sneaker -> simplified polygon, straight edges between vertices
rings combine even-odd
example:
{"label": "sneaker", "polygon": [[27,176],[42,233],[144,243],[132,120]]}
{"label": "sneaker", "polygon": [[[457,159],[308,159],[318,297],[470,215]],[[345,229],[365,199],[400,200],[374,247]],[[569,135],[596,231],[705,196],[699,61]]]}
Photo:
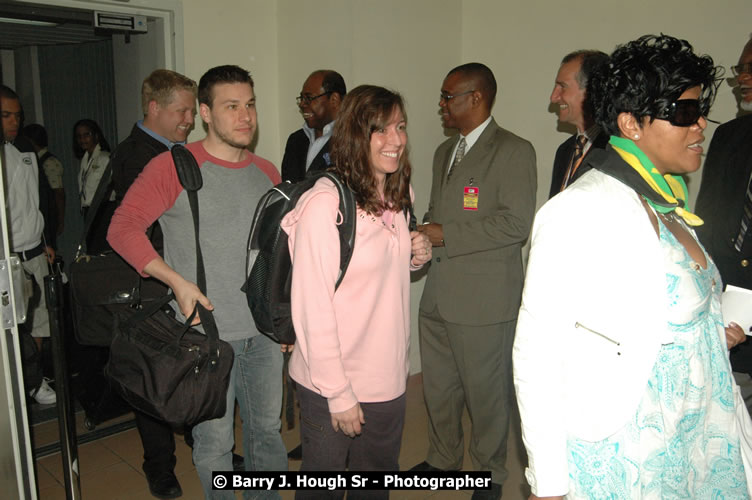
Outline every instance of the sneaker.
{"label": "sneaker", "polygon": [[56,403],[56,394],[54,390],[49,386],[50,379],[45,377],[37,388],[30,391],[29,395],[38,403],[44,405],[51,405]]}

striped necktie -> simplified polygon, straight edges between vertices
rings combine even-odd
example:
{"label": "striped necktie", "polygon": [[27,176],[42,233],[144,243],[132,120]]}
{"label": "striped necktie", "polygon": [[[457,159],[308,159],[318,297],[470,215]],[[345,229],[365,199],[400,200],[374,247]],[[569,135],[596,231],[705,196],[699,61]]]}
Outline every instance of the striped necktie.
{"label": "striped necktie", "polygon": [[451,165],[447,174],[447,181],[451,176],[452,172],[454,171],[455,167],[457,167],[464,157],[466,146],[466,142],[464,137],[460,139],[454,159]]}
{"label": "striped necktie", "polygon": [[742,247],[750,225],[750,221],[752,220],[752,180],[751,178],[747,188],[745,197],[742,216],[739,231],[734,243],[734,247],[737,252],[741,251]]}
{"label": "striped necktie", "polygon": [[582,134],[577,136],[575,143],[575,149],[561,186],[560,191],[563,191],[572,181],[577,170],[583,159],[584,150],[588,142],[588,137],[584,134]]}

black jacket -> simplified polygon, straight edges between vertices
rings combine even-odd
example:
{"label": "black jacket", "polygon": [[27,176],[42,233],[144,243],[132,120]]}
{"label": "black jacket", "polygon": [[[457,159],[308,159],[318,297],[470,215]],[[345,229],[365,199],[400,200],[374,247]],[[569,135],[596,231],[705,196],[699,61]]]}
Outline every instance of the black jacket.
{"label": "black jacket", "polygon": [[[555,157],[552,174],[552,180],[550,188],[549,199],[560,192],[561,186],[568,167],[574,153],[576,137],[576,135],[572,135],[558,147]],[[594,149],[605,149],[609,139],[608,135],[601,131],[595,138],[592,145],[588,150],[588,154]],[[590,168],[585,161],[586,155],[575,174],[571,182],[573,182],[585,173]]]}
{"label": "black jacket", "polygon": [[[307,154],[310,142],[303,129],[301,128],[289,136],[285,149],[282,163],[281,174],[283,181],[297,182],[305,178],[306,174],[306,164]],[[316,156],[313,161],[308,171],[324,170],[330,166],[329,154],[331,138]]]}

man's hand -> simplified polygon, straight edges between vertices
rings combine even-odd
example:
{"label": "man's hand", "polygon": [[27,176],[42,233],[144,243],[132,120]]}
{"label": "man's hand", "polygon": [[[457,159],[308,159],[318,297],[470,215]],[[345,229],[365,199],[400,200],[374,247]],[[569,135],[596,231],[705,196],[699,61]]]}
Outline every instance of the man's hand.
{"label": "man's hand", "polygon": [[432,249],[430,241],[426,235],[417,231],[411,231],[410,235],[411,237],[411,243],[412,263],[414,267],[419,267],[430,261],[432,257]]}
{"label": "man's hand", "polygon": [[356,405],[346,411],[342,412],[331,413],[331,420],[332,426],[335,432],[341,430],[346,435],[353,438],[357,435],[361,434],[361,425],[365,424],[364,414],[358,402]]}
{"label": "man's hand", "polygon": [[288,352],[290,353],[294,350],[295,344],[280,344],[280,348],[282,353]]}
{"label": "man's hand", "polygon": [[[208,310],[214,310],[214,307],[206,296],[201,292],[196,284],[188,281],[166,264],[161,257],[157,257],[146,265],[143,270],[145,274],[158,279],[171,288],[175,296],[181,311],[186,318],[190,316],[196,307],[196,303],[200,303]],[[200,324],[200,319],[197,314],[191,324],[194,325]]]}
{"label": "man's hand", "polygon": [[[197,285],[189,281],[183,279],[181,283],[176,286],[171,287],[175,296],[182,313],[187,318],[191,315],[196,307],[197,302],[201,304],[206,310],[213,310],[214,307],[206,296],[202,294]],[[200,324],[200,319],[197,313],[191,324],[196,325]]]}
{"label": "man's hand", "polygon": [[725,328],[725,331],[727,343],[727,348],[731,349],[737,345],[746,341],[746,336],[744,331],[741,326],[734,322],[730,322],[728,327]]}
{"label": "man's hand", "polygon": [[422,233],[426,235],[429,239],[431,244],[435,247],[439,247],[444,246],[443,235],[443,228],[441,224],[433,223],[417,225],[417,230]]}

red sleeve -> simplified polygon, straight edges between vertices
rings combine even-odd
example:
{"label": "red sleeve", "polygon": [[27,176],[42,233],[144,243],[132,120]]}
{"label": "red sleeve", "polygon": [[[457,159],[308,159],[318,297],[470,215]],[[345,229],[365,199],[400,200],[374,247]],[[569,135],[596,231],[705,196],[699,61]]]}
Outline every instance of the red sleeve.
{"label": "red sleeve", "polygon": [[274,186],[282,182],[280,174],[276,167],[270,162],[256,155],[253,155],[252,161],[271,181]]}
{"label": "red sleeve", "polygon": [[144,276],[143,269],[147,264],[159,256],[146,235],[147,229],[166,211],[171,208],[182,190],[170,153],[165,152],[150,161],[128,190],[121,204],[114,213],[109,227],[107,239],[113,249],[140,273]]}

